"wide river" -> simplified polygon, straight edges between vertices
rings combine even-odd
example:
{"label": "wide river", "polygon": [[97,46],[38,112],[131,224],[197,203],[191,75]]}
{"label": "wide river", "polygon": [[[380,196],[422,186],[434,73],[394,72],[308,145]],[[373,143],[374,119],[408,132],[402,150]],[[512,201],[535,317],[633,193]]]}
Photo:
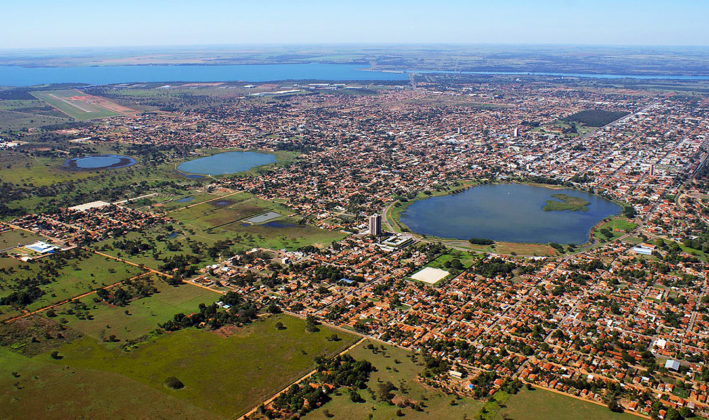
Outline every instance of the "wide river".
{"label": "wide river", "polygon": [[[621,207],[613,202],[592,194],[566,189],[553,189],[522,184],[495,184],[477,186],[458,194],[429,198],[415,202],[404,211],[400,220],[414,232],[438,237],[462,239],[480,238],[506,242],[580,244],[588,241],[591,228],[605,218],[620,213]],[[589,202],[588,211],[543,211],[547,200],[555,200],[551,195],[561,193],[582,198]]]}
{"label": "wide river", "polygon": [[113,66],[63,67],[36,67],[0,66],[0,86],[28,86],[49,83],[83,83],[99,85],[140,82],[217,82],[236,81],[257,82],[287,80],[326,80],[330,81],[351,80],[407,80],[409,75],[402,73],[371,71],[362,71],[367,65],[327,64],[308,64],[239,65],[147,65]]}
{"label": "wide river", "polygon": [[276,161],[276,157],[271,154],[255,152],[251,152],[231,151],[217,154],[211,156],[200,158],[185,162],[179,165],[177,169],[182,172],[190,174],[207,175],[221,175],[232,174],[246,171],[252,168],[272,163]]}
{"label": "wide river", "polygon": [[[230,65],[151,65],[42,67],[0,66],[0,86],[29,86],[49,83],[82,83],[98,85],[125,83],[154,82],[223,82],[234,81],[257,82],[287,80],[358,81],[367,80],[407,80],[410,73],[461,73],[459,72],[403,69],[397,72],[385,71],[368,71],[366,65],[309,63],[304,64]],[[611,79],[622,78],[649,79],[709,80],[709,76],[656,75],[591,74],[569,73],[503,72],[469,71],[462,74],[501,75],[519,75],[560,76]]]}

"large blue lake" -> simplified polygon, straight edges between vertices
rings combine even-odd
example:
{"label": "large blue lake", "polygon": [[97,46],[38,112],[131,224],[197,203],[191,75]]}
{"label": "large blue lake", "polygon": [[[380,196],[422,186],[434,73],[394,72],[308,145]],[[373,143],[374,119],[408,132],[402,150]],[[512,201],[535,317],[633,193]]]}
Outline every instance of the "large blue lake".
{"label": "large blue lake", "polygon": [[[405,210],[401,217],[401,222],[417,233],[440,237],[461,239],[480,238],[506,242],[580,244],[588,241],[591,228],[606,217],[620,213],[621,207],[613,202],[591,194],[567,189],[553,189],[521,184],[495,184],[477,186],[458,194],[425,199],[415,202]],[[554,200],[552,194],[561,193],[582,198],[589,202],[588,211],[543,211],[547,200]]]}
{"label": "large blue lake", "polygon": [[177,169],[182,172],[191,174],[208,175],[221,175],[232,174],[246,171],[252,168],[272,163],[276,161],[276,157],[270,154],[255,152],[249,152],[233,151],[216,154],[208,157],[200,158],[185,162],[179,165]]}
{"label": "large blue lake", "polygon": [[354,80],[408,80],[408,74],[376,71],[361,71],[366,65],[328,64],[308,64],[240,65],[149,65],[74,67],[38,67],[0,66],[0,85],[9,86],[28,86],[47,83],[83,83],[100,85],[121,83],[144,82],[204,82],[237,81],[257,82],[283,80]]}

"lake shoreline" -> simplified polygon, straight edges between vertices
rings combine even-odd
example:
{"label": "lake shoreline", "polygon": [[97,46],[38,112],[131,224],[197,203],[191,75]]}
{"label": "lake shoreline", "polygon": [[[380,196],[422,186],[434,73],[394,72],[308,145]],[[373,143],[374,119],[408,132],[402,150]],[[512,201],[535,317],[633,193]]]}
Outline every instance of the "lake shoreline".
{"label": "lake shoreline", "polygon": [[[617,207],[613,212],[600,218],[597,222],[588,228],[583,241],[562,241],[563,244],[572,243],[576,248],[590,245],[594,243],[593,233],[595,229],[609,218],[619,215],[624,204],[593,193],[572,187],[515,181],[498,181],[489,183],[473,180],[465,180],[462,182],[473,183],[456,192],[447,191],[426,195],[420,193],[417,197],[406,202],[400,202],[401,206],[395,208],[393,203],[388,206],[385,216],[395,228],[394,230],[406,231],[423,238],[450,242],[467,241],[467,239],[416,232],[403,220],[404,213],[413,205],[425,199],[455,195],[476,187],[500,185],[521,185],[541,188],[554,191],[567,190],[588,195],[602,201],[596,201],[602,203],[611,203]],[[501,245],[507,244],[511,246],[538,246],[543,247],[556,242],[525,241],[495,240],[491,238],[483,237]],[[564,211],[550,211],[546,213],[577,213]]]}
{"label": "lake shoreline", "polygon": [[[136,164],[135,159],[127,156],[120,156],[109,154],[101,154],[101,155],[78,157],[67,159],[62,166],[63,169],[74,171],[95,171],[111,169],[118,169],[132,166]],[[97,158],[107,158],[109,157],[115,157],[119,159],[119,161],[109,165],[94,167],[82,167],[77,165],[77,161],[82,159]]]}
{"label": "lake shoreline", "polygon": [[[198,176],[203,177],[224,177],[247,173],[253,169],[263,167],[277,163],[278,159],[276,153],[261,151],[254,151],[232,150],[218,152],[185,161],[176,166],[175,170],[183,176],[192,177]],[[201,170],[199,165],[217,165],[217,168],[212,168]],[[228,161],[229,157],[235,158],[237,161]],[[215,169],[214,173],[206,173],[211,169]],[[256,159],[250,163],[249,159]],[[185,170],[185,166],[191,167]]]}

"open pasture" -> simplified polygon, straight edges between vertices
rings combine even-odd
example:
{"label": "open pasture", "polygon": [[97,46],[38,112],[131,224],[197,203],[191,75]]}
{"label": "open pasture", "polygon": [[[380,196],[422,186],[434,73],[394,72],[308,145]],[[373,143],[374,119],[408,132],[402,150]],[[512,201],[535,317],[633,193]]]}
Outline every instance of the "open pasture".
{"label": "open pasture", "polygon": [[172,319],[175,314],[198,312],[199,303],[210,304],[220,299],[221,294],[187,284],[171,286],[164,282],[156,279],[153,283],[158,292],[150,296],[137,299],[132,301],[126,306],[118,307],[102,301],[97,302],[94,295],[80,299],[88,310],[77,311],[74,304],[69,303],[56,308],[55,311],[58,317],[67,321],[67,326],[97,340],[107,340],[110,336],[115,336],[113,340],[119,346],[130,340],[135,340],[154,330],[160,324]]}
{"label": "open pasture", "polygon": [[13,248],[30,244],[39,240],[44,240],[44,238],[37,234],[21,230],[11,229],[10,230],[0,231],[0,252],[6,251]]}
{"label": "open pasture", "polygon": [[5,348],[0,348],[0,417],[5,419],[70,418],[188,418],[215,419],[219,417],[137,381],[115,373],[85,369],[78,369],[16,354]]}
{"label": "open pasture", "polygon": [[188,206],[171,213],[171,216],[187,225],[205,230],[212,230],[220,228],[226,228],[228,225],[235,224],[242,220],[256,215],[263,212],[266,207],[273,204],[258,199],[246,193],[240,193],[238,194],[211,201]]}
{"label": "open pasture", "polygon": [[[12,306],[18,306],[30,311],[39,309],[105,286],[126,280],[144,272],[140,268],[128,265],[93,253],[85,250],[80,250],[75,253],[71,251],[56,254],[15,266],[5,270],[0,278],[0,298],[12,300]],[[37,293],[33,291],[36,286],[42,293]]]}
{"label": "open pasture", "polygon": [[0,130],[19,130],[25,128],[31,128],[64,123],[70,120],[62,116],[50,115],[42,113],[34,113],[30,112],[0,109]]}
{"label": "open pasture", "polygon": [[5,182],[20,185],[25,184],[37,186],[43,186],[50,185],[62,182],[84,179],[92,175],[90,172],[72,171],[68,171],[62,168],[66,159],[59,157],[54,158],[50,157],[31,157],[15,152],[7,152],[0,155],[0,178]]}
{"label": "open pasture", "polygon": [[[54,362],[58,366],[68,366],[72,369],[87,369],[115,374],[140,383],[162,393],[206,410],[222,417],[234,418],[246,412],[314,368],[314,356],[334,355],[352,344],[357,337],[321,326],[318,332],[305,332],[305,321],[284,314],[260,320],[239,330],[236,334],[226,337],[204,330],[187,329],[163,335],[129,352],[109,348],[88,337],[73,342],[58,349],[62,359]],[[185,385],[183,389],[175,390],[166,388],[163,383],[169,376],[175,376]],[[111,382],[86,384],[104,389],[112,387]],[[334,332],[340,337],[339,341],[327,340]],[[285,329],[276,329],[275,323],[281,322]],[[50,356],[37,356],[50,362]]]}
{"label": "open pasture", "polygon": [[[247,193],[241,193],[199,204],[170,213],[170,216],[175,218],[187,229],[191,229],[195,239],[206,241],[224,239],[233,239],[243,250],[254,247],[295,249],[308,245],[326,245],[345,236],[341,233],[324,230],[301,222],[300,217],[292,215],[293,211],[279,204],[259,199]],[[260,216],[265,214],[271,215],[265,220],[258,220],[259,224],[249,224],[248,219]],[[283,217],[271,218],[273,212]]]}
{"label": "open pasture", "polygon": [[537,388],[533,390],[522,389],[518,394],[509,396],[503,407],[499,410],[495,419],[503,419],[507,418],[535,420],[552,419],[604,420],[628,420],[639,418],[629,413],[616,413],[611,411],[606,407]]}

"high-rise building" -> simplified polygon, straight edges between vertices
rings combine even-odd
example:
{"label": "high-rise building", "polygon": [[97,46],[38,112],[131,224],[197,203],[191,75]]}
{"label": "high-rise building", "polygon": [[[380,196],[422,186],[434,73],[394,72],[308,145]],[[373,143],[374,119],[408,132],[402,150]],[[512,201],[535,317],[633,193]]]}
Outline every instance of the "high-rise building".
{"label": "high-rise building", "polygon": [[376,214],[369,216],[369,231],[370,235],[376,236],[380,236],[382,232],[381,227],[381,215],[377,214]]}

